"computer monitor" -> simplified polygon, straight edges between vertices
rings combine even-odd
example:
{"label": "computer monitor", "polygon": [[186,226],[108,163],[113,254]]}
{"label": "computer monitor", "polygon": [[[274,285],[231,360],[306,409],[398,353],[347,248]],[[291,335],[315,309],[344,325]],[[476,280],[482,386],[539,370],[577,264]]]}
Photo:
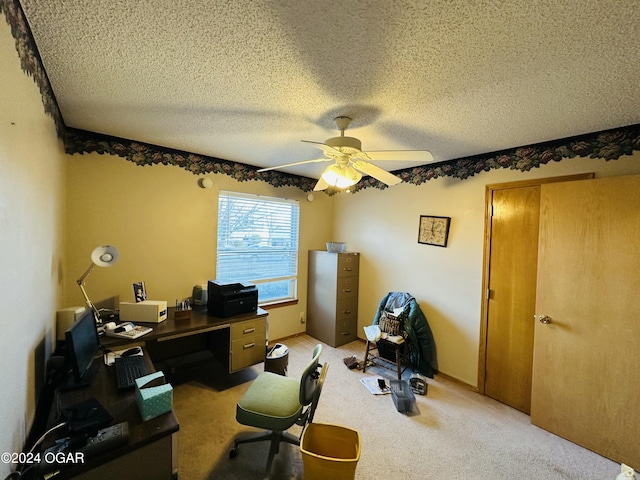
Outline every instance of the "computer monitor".
{"label": "computer monitor", "polygon": [[65,332],[66,348],[66,361],[73,374],[73,379],[77,385],[89,382],[88,374],[94,358],[98,352],[100,348],[99,338],[92,309],[87,309],[83,315]]}

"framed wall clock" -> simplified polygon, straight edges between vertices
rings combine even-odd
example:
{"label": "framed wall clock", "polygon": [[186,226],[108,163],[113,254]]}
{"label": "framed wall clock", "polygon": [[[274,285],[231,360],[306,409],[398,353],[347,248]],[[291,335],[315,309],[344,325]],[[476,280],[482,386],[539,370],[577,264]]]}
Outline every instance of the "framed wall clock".
{"label": "framed wall clock", "polygon": [[451,218],[449,217],[435,216],[421,215],[420,218],[418,239],[418,243],[438,246],[443,247],[447,246],[449,230]]}

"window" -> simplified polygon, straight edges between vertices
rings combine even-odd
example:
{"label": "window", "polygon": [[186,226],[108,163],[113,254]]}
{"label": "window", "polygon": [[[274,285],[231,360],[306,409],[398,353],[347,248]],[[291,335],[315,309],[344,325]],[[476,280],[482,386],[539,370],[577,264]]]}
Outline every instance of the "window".
{"label": "window", "polygon": [[258,289],[258,302],[262,304],[295,299],[297,294],[298,237],[299,233],[299,205],[297,201],[270,197],[221,191],[219,195],[216,279],[223,282],[247,282],[255,284]]}

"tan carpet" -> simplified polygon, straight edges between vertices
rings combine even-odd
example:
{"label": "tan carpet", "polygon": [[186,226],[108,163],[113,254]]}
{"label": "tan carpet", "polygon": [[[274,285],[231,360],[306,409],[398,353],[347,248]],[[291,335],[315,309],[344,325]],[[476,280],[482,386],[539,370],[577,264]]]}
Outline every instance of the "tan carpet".
{"label": "tan carpet", "polygon": [[[414,412],[408,415],[397,412],[389,395],[371,395],[359,381],[364,376],[394,378],[394,373],[377,367],[364,373],[346,368],[342,358],[354,354],[361,360],[364,353],[364,343],[357,341],[336,349],[325,345],[321,360],[330,366],[314,422],[342,425],[359,431],[361,436],[361,455],[354,478],[464,480],[537,479],[613,480],[620,471],[620,465],[531,425],[527,415],[438,376],[429,380],[427,396],[417,396]],[[242,445],[236,458],[230,460],[229,453],[235,435],[253,431],[235,422],[235,407],[237,401],[264,366],[260,365],[232,375],[225,375],[214,362],[203,362],[198,368],[184,369],[174,376],[174,407],[180,423],[178,446],[179,480],[226,479],[261,479],[269,450],[266,442]],[[283,444],[274,462],[271,479],[302,479],[304,470],[301,455],[297,447]],[[289,376],[297,378],[310,358],[313,347],[318,341],[305,335],[284,342],[289,348]]]}

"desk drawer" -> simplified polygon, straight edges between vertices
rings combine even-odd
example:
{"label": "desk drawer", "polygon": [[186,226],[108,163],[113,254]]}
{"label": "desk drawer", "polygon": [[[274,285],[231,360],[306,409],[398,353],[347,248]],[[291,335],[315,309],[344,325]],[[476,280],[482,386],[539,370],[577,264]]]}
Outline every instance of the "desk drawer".
{"label": "desk drawer", "polygon": [[258,334],[231,341],[231,366],[230,371],[233,372],[264,361],[266,354],[266,338],[264,334]]}
{"label": "desk drawer", "polygon": [[235,323],[231,323],[231,341],[250,337],[256,335],[260,335],[266,339],[266,322],[264,318]]}

